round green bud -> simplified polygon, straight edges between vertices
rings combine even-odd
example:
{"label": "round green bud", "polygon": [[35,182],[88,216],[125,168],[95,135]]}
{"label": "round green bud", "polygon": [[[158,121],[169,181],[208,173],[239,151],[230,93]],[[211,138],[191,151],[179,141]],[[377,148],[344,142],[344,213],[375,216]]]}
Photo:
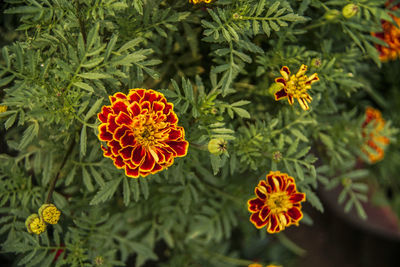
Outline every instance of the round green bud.
{"label": "round green bud", "polygon": [[313,58],[311,62],[311,66],[316,67],[314,68],[319,68],[321,66],[322,62],[320,58]]}
{"label": "round green bud", "polygon": [[357,5],[353,4],[348,4],[342,8],[342,13],[345,18],[350,18],[354,16],[358,13],[359,9],[359,7]]}
{"label": "round green bud", "polygon": [[227,143],[224,139],[220,138],[215,138],[217,139],[211,139],[208,144],[208,151],[212,154],[216,155],[220,155],[221,154],[227,150]]}
{"label": "round green bud", "polygon": [[327,20],[333,20],[337,19],[340,15],[340,11],[335,9],[331,9],[329,10],[324,14],[324,18]]}

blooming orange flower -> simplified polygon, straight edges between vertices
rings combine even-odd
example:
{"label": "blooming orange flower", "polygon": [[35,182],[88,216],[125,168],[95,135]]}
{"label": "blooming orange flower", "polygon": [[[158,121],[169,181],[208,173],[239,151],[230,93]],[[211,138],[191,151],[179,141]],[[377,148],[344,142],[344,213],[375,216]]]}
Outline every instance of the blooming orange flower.
{"label": "blooming orange flower", "polygon": [[280,71],[282,77],[276,78],[275,81],[277,84],[281,85],[281,89],[275,93],[275,100],[280,100],[286,98],[291,106],[294,102],[293,98],[297,98],[298,101],[303,110],[308,110],[309,108],[308,103],[311,103],[312,98],[307,92],[307,90],[311,89],[311,84],[315,82],[320,81],[316,72],[309,77],[304,74],[307,70],[307,66],[303,64],[300,68],[296,75],[290,76],[290,71],[287,66],[283,66]]}
{"label": "blooming orange flower", "polygon": [[261,180],[255,190],[256,198],[250,199],[248,202],[248,209],[252,214],[250,217],[250,221],[259,229],[266,226],[269,233],[276,233],[281,231],[293,224],[298,225],[298,222],[302,219],[303,215],[301,211],[301,202],[305,201],[305,194],[297,191],[294,178],[285,173],[281,173],[278,171],[272,171],[266,176],[266,180]]}
{"label": "blooming orange flower", "polygon": [[251,263],[253,264],[249,264],[248,267],[264,267],[260,264],[258,263]]}
{"label": "blooming orange flower", "polygon": [[[375,43],[375,45],[379,53],[379,57],[382,62],[388,61],[390,60],[394,60],[400,56],[400,29],[388,21],[382,20],[382,26],[383,32],[371,33],[374,36],[384,41],[389,46],[383,46]],[[391,13],[390,15],[397,24],[400,25],[400,18],[393,16]],[[399,3],[391,8],[391,10],[395,10],[399,8]],[[388,6],[394,1],[388,1],[385,6]]]}
{"label": "blooming orange flower", "polygon": [[205,3],[209,3],[213,0],[189,0],[189,4],[190,3],[196,4],[204,2]]}
{"label": "blooming orange flower", "polygon": [[[389,143],[389,139],[385,136],[381,135],[385,125],[385,121],[382,117],[380,111],[375,109],[371,107],[367,107],[366,112],[366,118],[362,125],[362,135],[366,140],[366,142],[362,151],[369,157],[370,163],[374,163],[383,159],[384,155],[384,149]],[[370,149],[365,149],[365,147],[369,147]],[[372,148],[374,152],[370,152]]]}
{"label": "blooming orange flower", "polygon": [[121,93],[117,93],[110,97],[111,106],[103,106],[101,111],[98,115],[99,120],[102,122],[99,127],[99,139],[106,142],[107,147],[101,146],[105,156],[111,158],[117,168],[124,169],[127,176],[136,178],[140,175],[144,177],[162,170],[172,165],[175,157],[184,157],[187,153],[189,143],[185,139],[185,133],[183,128],[177,125],[178,119],[173,109],[173,104],[168,102],[163,94],[150,89],[131,89],[128,95]]}

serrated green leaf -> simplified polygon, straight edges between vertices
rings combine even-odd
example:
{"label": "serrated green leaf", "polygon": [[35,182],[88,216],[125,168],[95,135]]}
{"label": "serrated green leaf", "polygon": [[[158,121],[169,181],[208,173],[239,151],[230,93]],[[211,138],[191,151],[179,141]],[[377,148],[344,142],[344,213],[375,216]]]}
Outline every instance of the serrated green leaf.
{"label": "serrated green leaf", "polygon": [[297,150],[297,149],[299,142],[299,138],[298,138],[293,142],[292,142],[287,151],[285,155],[285,157],[288,157],[294,154]]}
{"label": "serrated green leaf", "polygon": [[267,12],[265,17],[268,17],[276,11],[280,4],[280,2],[279,1],[275,1],[269,8]]}
{"label": "serrated green leaf", "polygon": [[83,126],[81,131],[80,140],[80,158],[82,158],[86,155],[87,145],[87,137],[86,126]]}
{"label": "serrated green leaf", "polygon": [[232,107],[232,110],[239,116],[243,118],[251,118],[251,117],[250,113],[246,110],[242,108],[234,107]]}
{"label": "serrated green leaf", "polygon": [[4,78],[0,79],[0,87],[4,86],[10,83],[15,77],[14,75],[9,75],[11,76],[8,76]]}
{"label": "serrated green leaf", "polygon": [[14,123],[18,114],[16,113],[15,113],[9,117],[4,124],[5,125],[5,129],[8,130]]}
{"label": "serrated green leaf", "polygon": [[87,91],[93,93],[94,91],[94,90],[89,84],[81,82],[76,82],[72,84]]}
{"label": "serrated green leaf", "polygon": [[269,26],[267,21],[262,21],[262,26],[263,30],[268,37],[270,37],[271,30]]}
{"label": "serrated green leaf", "polygon": [[84,118],[84,121],[86,121],[94,115],[98,110],[98,109],[102,103],[103,102],[103,98],[101,98],[97,100],[92,106],[87,113]]}
{"label": "serrated green leaf", "polygon": [[129,206],[130,200],[130,195],[131,191],[128,180],[130,178],[126,177],[124,178],[123,179],[123,194],[124,204],[125,206]]}
{"label": "serrated green leaf", "polygon": [[29,145],[32,140],[38,135],[39,129],[39,124],[35,122],[36,123],[31,124],[24,132],[21,140],[18,147],[19,150],[25,149],[27,145]]}
{"label": "serrated green leaf", "polygon": [[106,183],[96,194],[92,200],[91,199],[90,205],[95,205],[106,201],[112,197],[115,193],[121,181],[124,177],[118,177]]}
{"label": "serrated green leaf", "polygon": [[91,192],[94,190],[94,187],[91,180],[90,174],[88,172],[85,167],[82,167],[82,172],[83,182],[86,187],[90,193]]}
{"label": "serrated green leaf", "polygon": [[82,67],[87,68],[92,68],[100,64],[104,59],[103,57],[98,57],[100,58],[96,58],[89,61],[81,65]]}
{"label": "serrated green leaf", "polygon": [[[106,73],[80,73],[82,74],[78,74],[77,76],[88,79],[102,79],[111,78],[112,76]],[[74,84],[76,84],[75,82]],[[84,87],[83,89],[85,89]]]}

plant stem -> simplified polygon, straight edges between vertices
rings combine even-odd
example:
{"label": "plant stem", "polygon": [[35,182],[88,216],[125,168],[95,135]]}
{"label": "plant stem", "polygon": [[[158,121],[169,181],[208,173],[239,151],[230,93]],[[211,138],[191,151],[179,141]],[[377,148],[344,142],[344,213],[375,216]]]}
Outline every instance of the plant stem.
{"label": "plant stem", "polygon": [[279,241],[287,248],[292,252],[297,255],[299,256],[303,256],[306,254],[306,250],[300,247],[292,241],[289,239],[287,237],[284,233],[280,232],[282,233],[277,234],[276,236]]}
{"label": "plant stem", "polygon": [[71,154],[75,144],[75,140],[74,138],[69,148],[58,171],[56,175],[51,182],[47,197],[46,202],[44,203],[49,204],[52,197],[52,195],[54,191],[56,183],[60,175],[61,171],[65,165],[69,156]]}

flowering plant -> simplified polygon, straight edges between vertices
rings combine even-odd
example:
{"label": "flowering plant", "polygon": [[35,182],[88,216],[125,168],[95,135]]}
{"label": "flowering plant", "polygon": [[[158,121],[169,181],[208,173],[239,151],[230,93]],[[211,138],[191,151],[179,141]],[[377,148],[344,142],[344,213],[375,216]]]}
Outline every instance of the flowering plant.
{"label": "flowering plant", "polygon": [[[353,215],[366,219],[368,215],[362,206],[374,191],[400,215],[399,179],[397,173],[400,160],[398,140],[400,85],[398,53],[398,20],[400,12],[395,1],[339,1],[211,0],[7,0],[2,9],[0,32],[2,37],[0,67],[0,116],[2,143],[0,154],[0,233],[4,264],[32,266],[286,266],[298,262],[299,248],[291,240],[290,234],[313,226],[311,208],[323,213],[326,205],[319,198],[321,188],[339,190],[338,204]],[[260,250],[250,251],[234,242],[250,247],[260,243]],[[282,251],[282,245],[290,254],[282,252],[272,256],[264,251]]]}

